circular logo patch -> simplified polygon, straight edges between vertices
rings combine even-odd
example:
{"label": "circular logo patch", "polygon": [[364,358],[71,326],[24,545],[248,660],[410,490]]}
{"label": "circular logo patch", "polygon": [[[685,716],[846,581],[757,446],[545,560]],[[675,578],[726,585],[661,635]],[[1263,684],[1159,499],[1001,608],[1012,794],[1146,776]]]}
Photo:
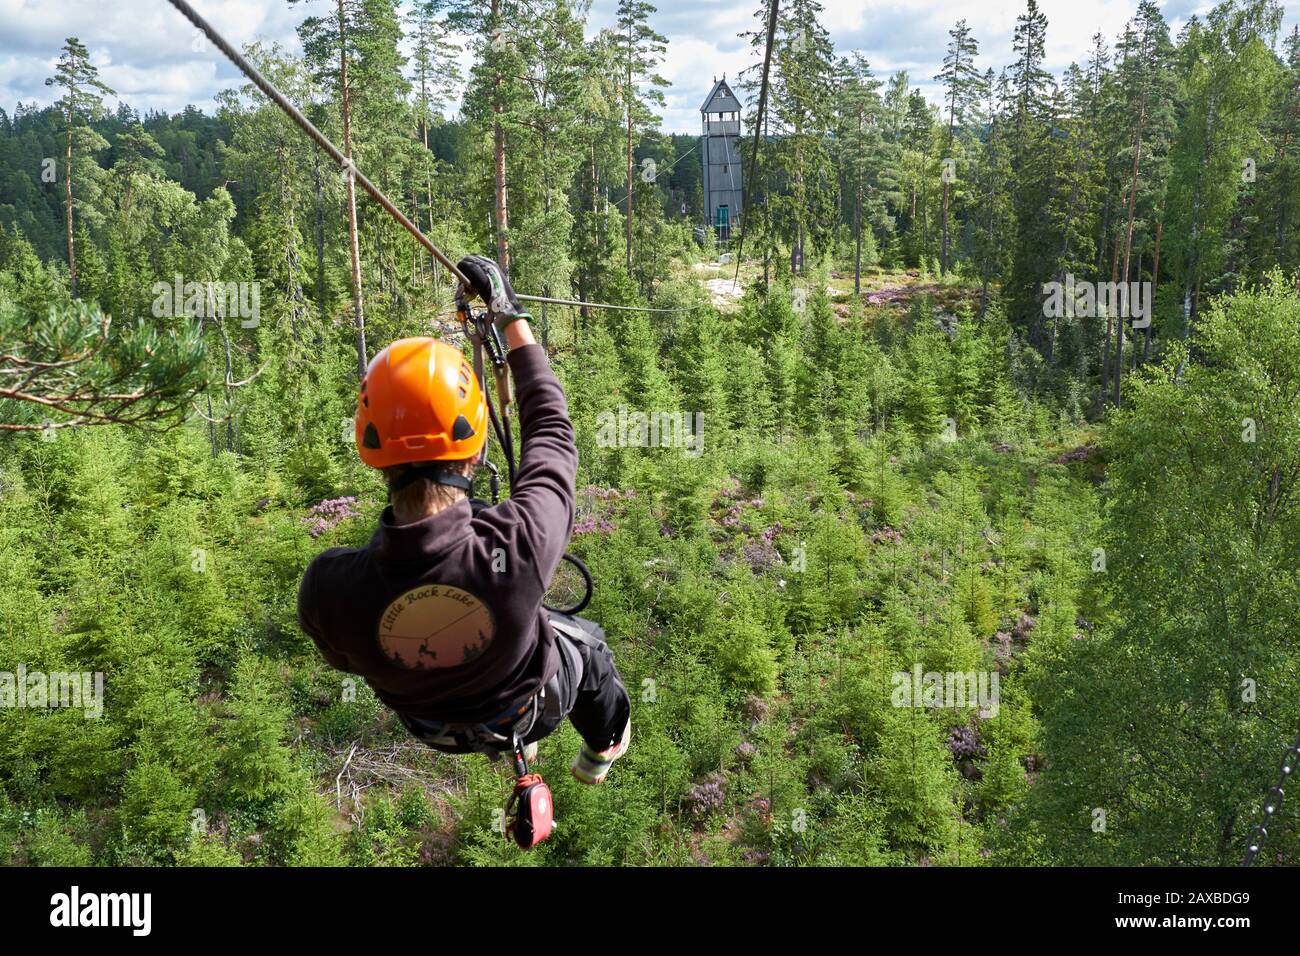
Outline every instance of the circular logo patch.
{"label": "circular logo patch", "polygon": [[385,655],[393,664],[410,669],[438,669],[458,666],[474,660],[490,645],[494,636],[494,622],[488,609],[476,595],[451,586],[432,584],[409,590],[390,603],[379,621],[378,640]]}

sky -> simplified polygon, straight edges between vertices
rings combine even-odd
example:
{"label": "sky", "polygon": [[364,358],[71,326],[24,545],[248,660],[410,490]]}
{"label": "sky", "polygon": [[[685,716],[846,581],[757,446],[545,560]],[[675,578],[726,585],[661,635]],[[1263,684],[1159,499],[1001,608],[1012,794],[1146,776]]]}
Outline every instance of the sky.
{"label": "sky", "polygon": [[[163,0],[0,0],[0,108],[11,111],[16,103],[48,105],[55,97],[43,80],[51,75],[65,36],[77,36],[87,46],[102,77],[121,99],[138,110],[178,111],[191,104],[212,112],[216,92],[240,84],[236,70]],[[822,22],[840,55],[860,50],[881,78],[901,69],[934,103],[941,99],[932,78],[939,70],[953,22],[965,17],[981,47],[977,66],[998,69],[1012,61],[1011,42],[1016,17],[1024,11],[1026,0],[982,0],[960,3],[949,0],[823,0]],[[669,82],[662,125],[664,132],[697,133],[700,128],[699,107],[716,77],[733,77],[752,60],[752,51],[738,34],[756,27],[754,0],[659,0],[651,23],[669,42],[660,72]],[[1138,0],[1039,0],[1047,19],[1046,66],[1058,75],[1072,62],[1084,62],[1092,36],[1100,30],[1111,45],[1135,10]],[[295,28],[305,17],[325,8],[322,0],[290,4],[282,0],[193,0],[193,6],[237,46],[259,39],[299,51]],[[1211,9],[1212,0],[1166,0],[1159,4],[1175,35],[1191,15]],[[617,0],[592,0],[587,29],[591,36],[614,21]],[[1285,0],[1284,34],[1300,23],[1300,0]]]}

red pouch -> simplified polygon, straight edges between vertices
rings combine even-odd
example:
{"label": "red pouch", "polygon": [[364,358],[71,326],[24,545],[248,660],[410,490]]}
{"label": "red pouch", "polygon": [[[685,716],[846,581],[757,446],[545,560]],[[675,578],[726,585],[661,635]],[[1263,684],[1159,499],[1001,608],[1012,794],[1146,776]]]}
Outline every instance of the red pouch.
{"label": "red pouch", "polygon": [[512,835],[520,849],[529,849],[541,843],[551,835],[553,827],[553,801],[550,789],[539,774],[529,773],[517,778],[514,790],[507,805],[506,814],[510,821],[506,827],[506,833]]}

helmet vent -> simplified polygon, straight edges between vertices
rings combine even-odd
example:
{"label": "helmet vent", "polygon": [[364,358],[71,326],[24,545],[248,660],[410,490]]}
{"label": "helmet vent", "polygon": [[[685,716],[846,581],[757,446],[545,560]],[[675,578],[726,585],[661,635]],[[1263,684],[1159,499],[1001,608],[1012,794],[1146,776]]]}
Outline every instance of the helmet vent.
{"label": "helmet vent", "polygon": [[381,448],[380,438],[378,432],[373,423],[367,423],[363,436],[362,444],[364,448],[377,450]]}
{"label": "helmet vent", "polygon": [[453,425],[452,436],[455,441],[462,441],[471,437],[475,434],[475,431],[470,423],[464,415],[459,415]]}

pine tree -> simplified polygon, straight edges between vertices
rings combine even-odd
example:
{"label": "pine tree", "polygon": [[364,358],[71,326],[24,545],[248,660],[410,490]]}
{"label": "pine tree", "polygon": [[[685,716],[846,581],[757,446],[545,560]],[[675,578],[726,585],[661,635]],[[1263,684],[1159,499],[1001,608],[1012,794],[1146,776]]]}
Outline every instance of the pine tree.
{"label": "pine tree", "polygon": [[923,270],[927,270],[932,250],[929,233],[931,212],[929,198],[931,182],[939,172],[939,166],[935,161],[937,128],[935,112],[919,89],[911,89],[908,95],[902,138],[902,168],[910,199],[906,215],[908,225],[905,233],[907,258]]}
{"label": "pine tree", "polygon": [[[1090,267],[1093,256],[1091,215],[1100,186],[1096,176],[1096,144],[1093,138],[1094,130],[1088,114],[1091,98],[1088,82],[1076,65],[1072,64],[1065,77],[1065,88],[1056,112],[1060,118],[1060,129],[1056,137],[1059,162],[1055,168],[1047,214],[1054,253],[1053,280],[1063,284],[1068,274],[1084,275]],[[1046,345],[1046,358],[1049,364],[1057,361],[1057,346],[1061,315],[1054,312]],[[1068,317],[1073,317],[1074,308],[1065,310]]]}
{"label": "pine tree", "polygon": [[1013,178],[1012,204],[1016,225],[1016,241],[1010,276],[1011,291],[1007,305],[1014,324],[1027,333],[1029,344],[1045,355],[1047,344],[1039,292],[1042,283],[1050,274],[1039,251],[1052,245],[1040,212],[1046,206],[1052,186],[1056,157],[1051,145],[1052,132],[1058,121],[1053,107],[1059,102],[1053,94],[1055,83],[1043,66],[1047,23],[1035,0],[1028,0],[1026,13],[1018,17],[1012,46],[1018,58],[1011,68],[1010,80],[1014,103],[1012,110],[1009,165]]}
{"label": "pine tree", "polygon": [[[342,119],[342,150],[345,157],[355,163],[353,136],[353,92],[348,63],[356,56],[355,37],[359,22],[364,15],[365,0],[339,0],[333,13],[326,17],[310,16],[297,28],[305,54],[314,67],[319,81],[335,89]],[[346,195],[353,315],[356,332],[356,351],[358,378],[364,377],[368,364],[355,183],[350,166],[343,171]],[[292,4],[303,0],[288,0]]]}
{"label": "pine tree", "polygon": [[[949,32],[950,41],[943,63],[943,70],[933,78],[944,85],[947,117],[944,159],[957,163],[954,148],[958,127],[965,127],[970,118],[970,112],[978,102],[982,92],[983,77],[974,64],[974,59],[978,54],[978,43],[972,35],[966,21],[962,18]],[[940,274],[945,276],[950,265],[949,208],[952,176],[943,175],[942,241],[940,263]]]}
{"label": "pine tree", "polygon": [[893,221],[886,202],[896,191],[898,174],[892,147],[884,139],[882,129],[881,81],[875,79],[867,60],[855,52],[851,60],[841,61],[837,138],[844,143],[839,160],[846,195],[851,198],[852,209],[851,216],[854,246],[854,293],[860,295],[864,240],[868,250],[874,245],[873,228],[887,233],[893,230]]}
{"label": "pine tree", "polygon": [[[516,117],[520,133],[509,166],[512,193],[521,233],[528,241],[516,247],[516,281],[541,290],[543,295],[568,294],[574,267],[571,237],[575,218],[564,185],[572,182],[583,160],[575,129],[584,105],[584,70],[587,60],[579,21],[567,5],[561,0],[536,12],[535,28],[523,31],[517,40],[523,74],[528,80],[518,104]],[[543,343],[552,341],[548,309],[544,303],[539,318]]]}
{"label": "pine tree", "polygon": [[1199,312],[1202,284],[1217,282],[1224,260],[1223,235],[1242,183],[1243,164],[1247,154],[1257,152],[1259,129],[1279,65],[1269,46],[1279,24],[1279,10],[1266,0],[1252,0],[1240,7],[1231,2],[1221,3],[1202,22],[1193,17],[1181,36],[1178,69],[1185,109],[1172,149],[1166,209],[1169,271],[1181,294],[1182,338],[1188,339]]}
{"label": "pine tree", "polygon": [[[442,114],[450,100],[452,90],[459,86],[462,79],[458,62],[459,51],[449,40],[451,29],[448,20],[441,15],[448,5],[446,0],[419,0],[408,14],[411,27],[413,82],[415,93],[415,115],[424,152],[420,154],[419,167],[423,177],[425,207],[427,218],[427,234],[435,234],[435,208],[433,194],[433,171],[437,162],[429,151],[429,128]],[[440,267],[436,259],[429,253],[429,268],[436,283]]]}
{"label": "pine tree", "polygon": [[669,85],[656,71],[665,50],[666,38],[654,31],[649,24],[649,18],[657,9],[647,0],[618,0],[615,54],[620,72],[622,97],[626,127],[626,151],[625,266],[630,276],[632,272],[634,221],[633,197],[635,183],[633,163],[633,151],[637,133],[653,124],[655,117],[649,105],[664,106],[662,88]]}
{"label": "pine tree", "polygon": [[[1164,157],[1172,131],[1173,80],[1169,68],[1172,51],[1165,22],[1153,0],[1142,0],[1135,17],[1121,42],[1117,81],[1120,86],[1116,105],[1128,118],[1132,133],[1123,153],[1132,153],[1131,169],[1126,187],[1127,206],[1120,282],[1133,281],[1130,270],[1135,220],[1139,209],[1140,176],[1144,160],[1151,166],[1149,155]],[[1127,315],[1117,324],[1112,402],[1119,406],[1123,366],[1124,323],[1129,319]],[[1156,192],[1148,187],[1146,191],[1149,195]]]}
{"label": "pine tree", "polygon": [[70,289],[72,297],[77,297],[77,270],[74,235],[74,144],[80,155],[99,151],[108,145],[107,141],[90,127],[90,122],[100,118],[104,111],[102,95],[115,95],[114,91],[101,81],[87,49],[75,36],[66,39],[54,76],[45,80],[45,85],[60,87],[64,92],[55,105],[62,113],[65,129],[64,177],[65,187],[65,211]]}
{"label": "pine tree", "polygon": [[985,75],[986,103],[984,111],[987,119],[988,131],[978,167],[978,198],[973,211],[979,228],[975,245],[980,262],[981,291],[978,315],[983,318],[989,308],[991,283],[1005,275],[1007,267],[1007,248],[1014,247],[1013,236],[1008,234],[1016,224],[1010,210],[1011,154],[1010,86],[1005,69],[995,82],[991,68]]}
{"label": "pine tree", "polygon": [[810,240],[819,253],[824,251],[832,234],[836,207],[826,136],[833,123],[833,50],[829,35],[818,19],[823,7],[815,0],[795,0],[779,14],[777,47],[774,51],[769,94],[774,131],[782,135],[771,150],[773,170],[789,180],[789,193],[779,197],[772,207],[780,230],[790,247],[791,272],[798,275],[807,274],[806,245]]}

